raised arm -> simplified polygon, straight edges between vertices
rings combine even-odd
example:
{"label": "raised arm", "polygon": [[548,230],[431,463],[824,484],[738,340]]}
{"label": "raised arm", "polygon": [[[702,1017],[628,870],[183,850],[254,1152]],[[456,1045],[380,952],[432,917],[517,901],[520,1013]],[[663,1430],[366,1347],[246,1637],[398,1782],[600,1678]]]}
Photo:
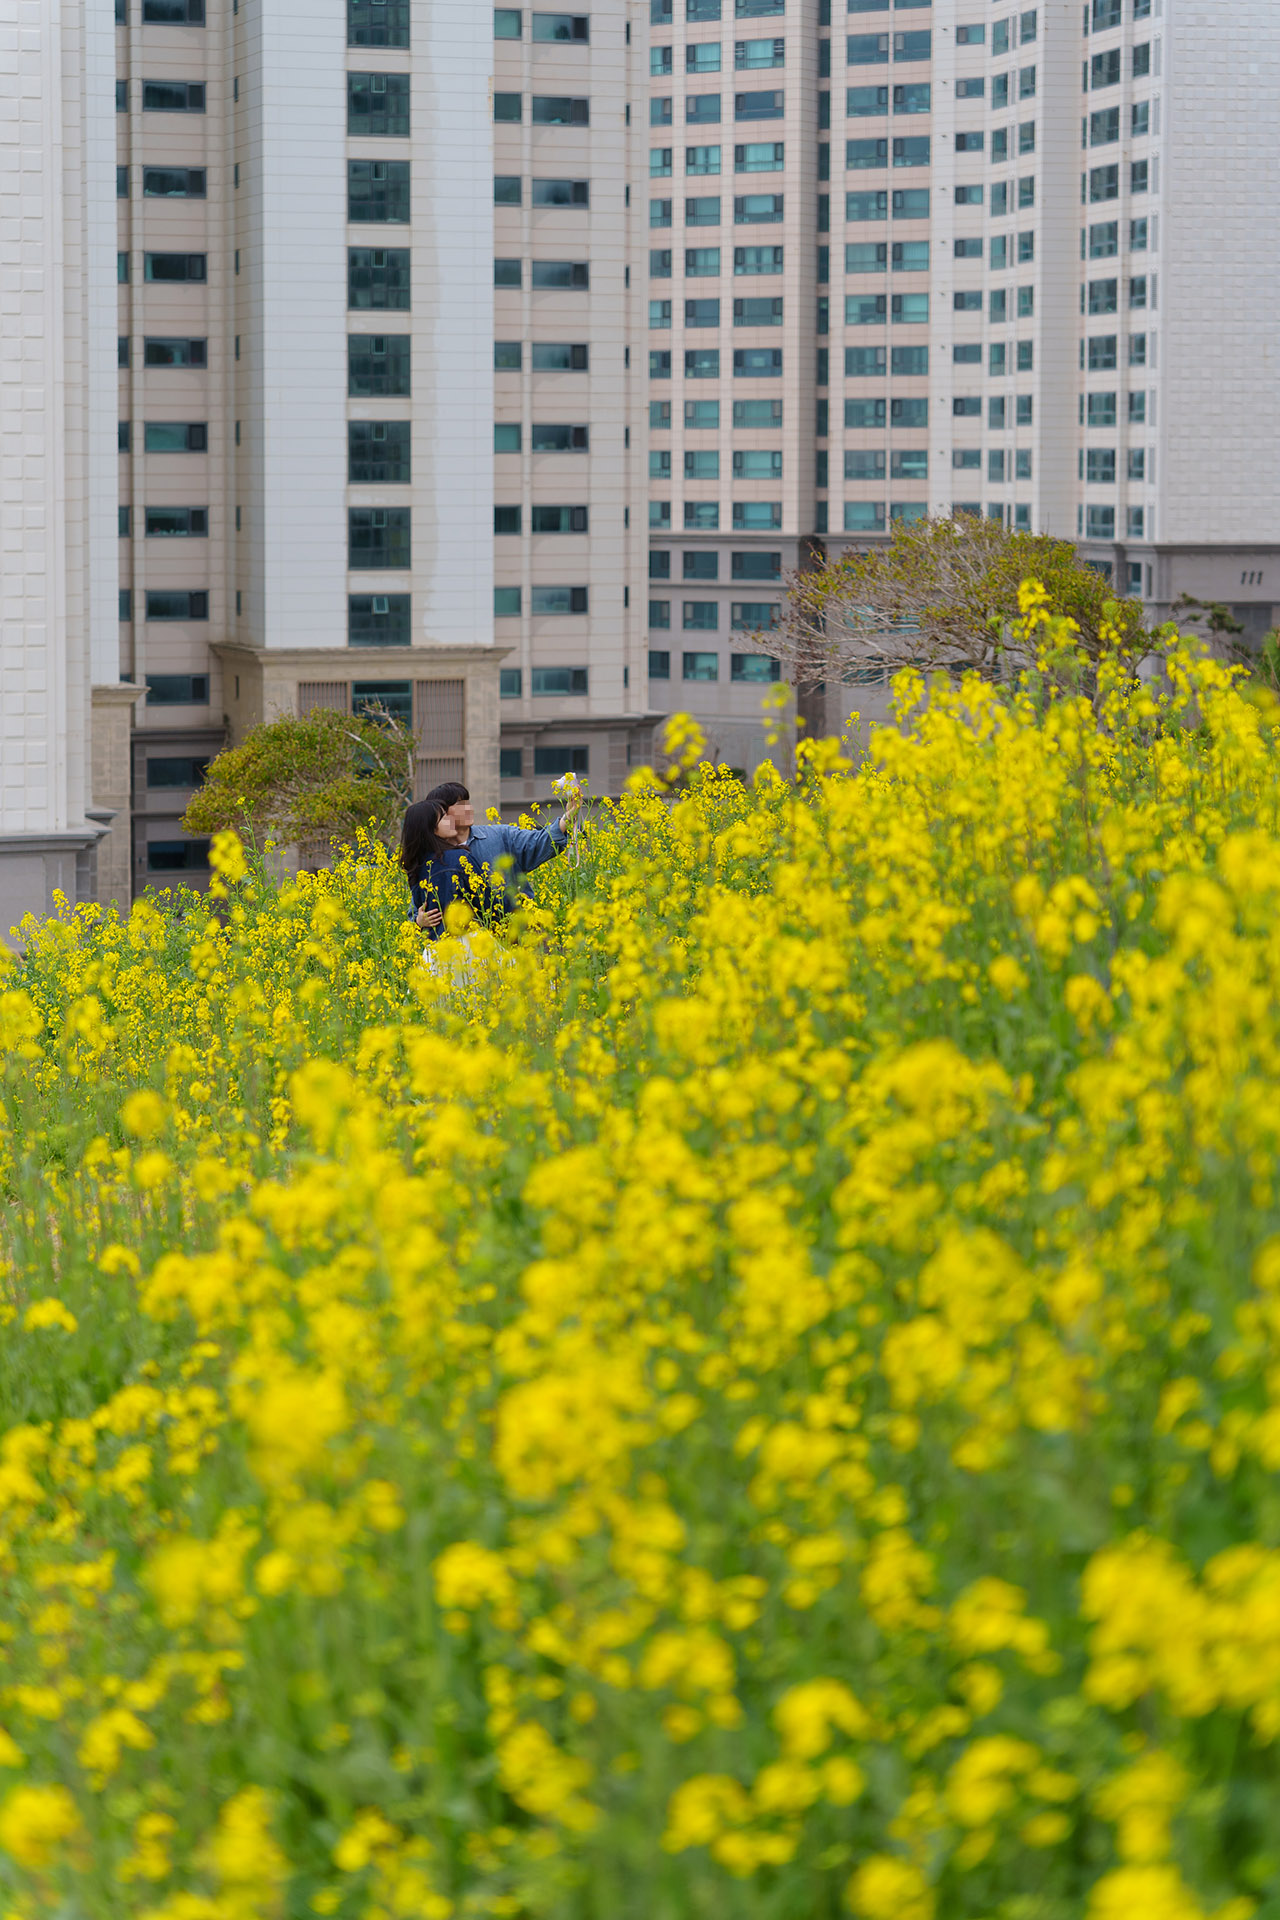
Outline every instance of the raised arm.
{"label": "raised arm", "polygon": [[510,856],[516,871],[530,872],[563,852],[567,843],[567,835],[562,821],[549,828],[522,829],[508,824],[501,827],[503,851]]}

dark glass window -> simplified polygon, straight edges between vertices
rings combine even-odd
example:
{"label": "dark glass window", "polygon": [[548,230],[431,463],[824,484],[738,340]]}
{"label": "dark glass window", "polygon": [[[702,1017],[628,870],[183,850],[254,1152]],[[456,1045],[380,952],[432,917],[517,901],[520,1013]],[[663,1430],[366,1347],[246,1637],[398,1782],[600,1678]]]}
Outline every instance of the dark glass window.
{"label": "dark glass window", "polygon": [[207,364],[207,341],[203,339],[156,337],[144,337],[144,364],[149,367],[205,368]]}
{"label": "dark glass window", "polygon": [[348,220],[358,223],[379,223],[408,224],[410,217],[410,163],[406,161],[348,160]]}
{"label": "dark glass window", "polygon": [[188,590],[147,590],[145,618],[149,621],[206,621],[209,617],[209,595],[207,590]]}
{"label": "dark glass window", "polygon": [[411,340],[408,334],[367,336],[348,335],[348,390],[351,397],[404,397],[410,394],[411,360]]}
{"label": "dark glass window", "polygon": [[348,134],[355,136],[407,137],[410,131],[410,83],[408,75],[371,72],[349,72],[347,76],[348,108]]}
{"label": "dark glass window", "polygon": [[351,310],[385,310],[408,311],[410,307],[410,253],[409,249],[357,248],[348,249],[348,303]]}
{"label": "dark glass window", "polygon": [[169,167],[148,167],[142,169],[142,189],[144,197],[178,197],[207,198],[207,176],[205,168]]}
{"label": "dark glass window", "polygon": [[411,477],[411,429],[409,421],[351,421],[348,425],[348,479],[350,484],[408,484]]}
{"label": "dark glass window", "polygon": [[412,682],[408,680],[395,680],[379,681],[370,680],[352,682],[352,712],[378,718],[386,714],[408,726],[412,726]]}
{"label": "dark glass window", "polygon": [[347,0],[348,45],[360,47],[408,47],[410,43],[410,0]]}
{"label": "dark glass window", "polygon": [[205,283],[207,276],[207,255],[201,254],[144,253],[144,277],[147,282],[170,283]]}
{"label": "dark glass window", "polygon": [[192,790],[202,783],[210,763],[208,757],[182,756],[160,756],[149,758],[146,764],[146,786],[150,788]]}
{"label": "dark glass window", "polygon": [[142,111],[204,113],[206,109],[206,91],[204,83],[192,83],[143,79],[142,84]]}
{"label": "dark glass window", "polygon": [[409,567],[411,552],[411,510],[407,508],[349,508],[349,567],[353,570]]}
{"label": "dark glass window", "polygon": [[147,706],[194,704],[203,706],[209,702],[209,676],[205,674],[148,674],[146,676]]}
{"label": "dark glass window", "polygon": [[406,594],[373,595],[353,593],[348,600],[348,644],[352,646],[406,646],[411,645],[410,596]]}

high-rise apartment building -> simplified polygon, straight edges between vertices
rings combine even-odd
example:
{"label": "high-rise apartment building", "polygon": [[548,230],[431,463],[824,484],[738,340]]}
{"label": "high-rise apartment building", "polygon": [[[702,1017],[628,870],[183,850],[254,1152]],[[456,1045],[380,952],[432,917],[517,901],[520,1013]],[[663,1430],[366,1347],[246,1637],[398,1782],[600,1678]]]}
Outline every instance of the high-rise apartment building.
{"label": "high-rise apartment building", "polygon": [[[419,783],[461,772],[482,804],[518,811],[565,770],[616,793],[665,709],[697,712],[719,759],[749,770],[764,752],[761,711],[788,572],[826,554],[887,539],[895,523],[964,511],[1063,536],[1160,616],[1184,593],[1228,604],[1249,636],[1264,633],[1280,608],[1280,405],[1265,237],[1273,227],[1277,136],[1265,114],[1240,135],[1241,87],[1264,102],[1280,83],[1280,40],[1271,0],[1038,0],[599,0],[581,12],[408,0],[336,0],[317,11],[278,0],[116,0],[115,23],[84,0],[46,11],[10,1],[22,18],[0,132],[3,275],[0,909],[47,905],[52,886],[108,898],[199,869],[205,853],[178,825],[208,756],[272,713],[387,705],[415,727]],[[821,723],[879,696],[829,688]]]}
{"label": "high-rise apartment building", "polygon": [[[767,629],[781,617],[781,578],[808,555],[886,539],[895,522],[963,512],[1079,540],[1083,554],[1162,615],[1182,591],[1232,604],[1247,631],[1265,632],[1276,612],[1280,478],[1274,324],[1250,260],[1274,216],[1275,136],[1264,154],[1233,132],[1233,75],[1266,90],[1280,75],[1280,31],[1267,0],[1216,10],[1185,0],[1043,0],[1036,7],[962,0],[650,0],[650,673],[654,705],[698,711],[724,760],[749,766],[762,751],[757,677],[768,678]],[[845,691],[830,690],[828,722]]]}
{"label": "high-rise apartment building", "polygon": [[636,183],[646,76],[647,13],[644,5],[615,0],[588,12],[500,6],[493,10],[493,129],[494,633],[502,648],[501,797],[508,811],[549,791],[552,778],[573,770],[599,793],[619,793],[631,762],[647,756],[652,728],[646,689],[645,581],[648,545],[645,509],[646,376]]}
{"label": "high-rise apartment building", "polygon": [[115,516],[112,145],[113,30],[109,14],[92,0],[63,0],[61,7],[6,6],[0,62],[0,939],[27,910],[49,911],[56,889],[72,900],[93,896],[100,866],[108,879],[112,820],[128,817],[128,715],[136,695],[119,681],[115,611]]}
{"label": "high-rise apartment building", "polygon": [[134,731],[134,885],[203,868],[206,848],[180,831],[181,812],[210,755],[275,713],[384,707],[413,725],[420,786],[464,775],[488,798],[497,794],[497,664],[492,645],[492,220],[489,189],[490,21],[473,9],[353,0],[301,15],[281,0],[118,0],[117,42],[120,448],[120,631],[123,669],[145,693]]}

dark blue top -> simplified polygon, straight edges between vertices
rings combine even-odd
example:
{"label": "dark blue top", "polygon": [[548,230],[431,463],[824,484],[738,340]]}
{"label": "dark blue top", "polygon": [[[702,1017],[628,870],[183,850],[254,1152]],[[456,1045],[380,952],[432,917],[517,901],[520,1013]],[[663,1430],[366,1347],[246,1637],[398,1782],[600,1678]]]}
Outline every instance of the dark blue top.
{"label": "dark blue top", "polygon": [[[528,874],[564,851],[568,839],[562,823],[549,828],[522,829],[508,824],[474,823],[466,845],[447,849],[443,856],[425,863],[411,887],[413,918],[424,904],[440,907],[443,912],[457,899],[471,906],[486,923],[502,918],[518,904],[510,886],[513,874]],[[510,861],[501,893],[491,884],[504,855]],[[439,938],[444,929],[425,929],[431,938]]]}

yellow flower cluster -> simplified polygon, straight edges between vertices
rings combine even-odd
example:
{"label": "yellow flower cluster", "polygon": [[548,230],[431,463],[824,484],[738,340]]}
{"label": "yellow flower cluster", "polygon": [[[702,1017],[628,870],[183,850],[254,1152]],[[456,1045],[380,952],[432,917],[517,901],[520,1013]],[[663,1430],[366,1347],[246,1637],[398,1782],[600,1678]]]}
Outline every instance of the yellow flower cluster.
{"label": "yellow flower cluster", "polygon": [[854,770],[832,742],[806,747],[793,782],[766,765],[750,787],[705,764],[692,721],[672,728],[670,780],[648,778],[583,829],[581,865],[545,868],[521,928],[442,942],[428,970],[396,869],[373,845],[284,886],[223,835],[211,894],[141,901],[124,921],[87,908],[26,929],[26,957],[0,976],[0,1911],[11,1919],[127,1913],[145,1920],[654,1920],[1245,1920],[1280,1910],[1280,1190],[1280,716],[1268,700],[1176,638],[1150,681],[1085,665],[1033,586],[1023,600],[1042,666],[1017,686],[898,679],[896,715]]}

